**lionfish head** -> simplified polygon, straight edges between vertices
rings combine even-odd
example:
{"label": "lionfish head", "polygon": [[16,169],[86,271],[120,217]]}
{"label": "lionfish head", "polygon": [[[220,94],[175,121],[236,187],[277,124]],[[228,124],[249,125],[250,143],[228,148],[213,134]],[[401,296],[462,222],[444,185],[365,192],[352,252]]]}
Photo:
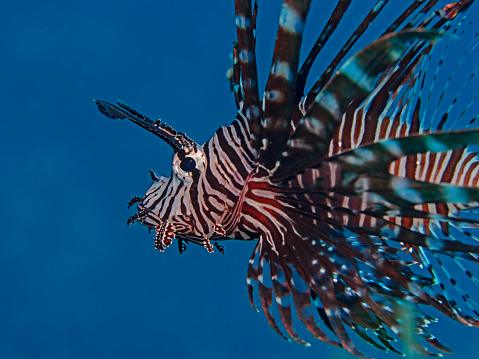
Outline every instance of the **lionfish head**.
{"label": "lionfish head", "polygon": [[157,228],[167,221],[175,225],[178,234],[188,235],[205,236],[201,228],[196,228],[195,224],[188,211],[187,206],[183,205],[185,198],[191,195],[191,192],[195,192],[201,176],[205,172],[206,164],[206,157],[201,147],[193,143],[193,146],[185,146],[179,149],[174,148],[175,151],[172,159],[172,171],[169,178],[161,176],[150,170],[151,177],[154,182],[141,200],[138,200],[138,212],[133,219],[151,228]]}
{"label": "lionfish head", "polygon": [[159,137],[171,146],[174,152],[172,162],[172,172],[169,178],[158,175],[150,170],[151,177],[154,182],[143,197],[135,197],[129,202],[129,206],[138,203],[138,212],[128,219],[128,224],[138,222],[156,231],[155,247],[162,251],[171,244],[175,237],[202,244],[210,251],[211,245],[208,239],[216,232],[214,226],[198,222],[191,213],[191,206],[184,205],[198,195],[198,187],[207,165],[207,160],[202,147],[182,133],[176,131],[170,127],[152,120],[120,102],[116,106],[104,101],[94,100],[98,108],[105,116],[114,119],[127,119],[144,128]]}

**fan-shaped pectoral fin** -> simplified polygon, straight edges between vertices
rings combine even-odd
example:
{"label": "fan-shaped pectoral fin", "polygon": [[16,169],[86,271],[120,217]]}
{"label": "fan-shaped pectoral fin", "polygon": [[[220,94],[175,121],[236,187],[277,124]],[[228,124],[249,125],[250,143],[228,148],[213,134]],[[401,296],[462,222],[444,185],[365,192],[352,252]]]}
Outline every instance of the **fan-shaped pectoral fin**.
{"label": "fan-shaped pectoral fin", "polygon": [[373,171],[386,171],[389,164],[394,161],[409,155],[428,152],[434,153],[438,153],[479,144],[479,129],[471,129],[469,130],[463,130],[443,132],[415,134],[410,136],[383,140],[362,146],[339,154],[328,158],[328,162],[333,162],[338,164],[343,168],[365,173]]}
{"label": "fan-shaped pectoral fin", "polygon": [[[386,205],[390,211],[389,215],[393,215],[395,209],[397,216],[412,216],[413,205],[432,204],[440,205],[448,203],[460,205],[465,205],[479,202],[479,190],[472,179],[469,183],[461,182],[460,178],[465,176],[474,177],[473,172],[479,161],[477,157],[467,150],[468,146],[479,144],[479,130],[462,130],[451,132],[444,132],[429,134],[418,134],[407,137],[385,140],[356,148],[328,158],[321,166],[328,167],[330,172],[335,172],[337,180],[331,191],[345,195],[360,196],[371,203]],[[423,154],[428,151],[428,156],[439,152],[440,159],[446,161],[446,151],[454,151],[456,161],[442,166],[449,174],[445,177],[420,174],[434,173],[435,161],[428,161],[419,168],[395,169],[393,173],[389,172],[388,167],[391,163],[411,155]],[[433,219],[436,213],[432,212],[432,216],[423,213],[422,217]],[[447,211],[442,210],[436,214],[450,215]],[[447,217],[440,218],[435,218],[445,220],[455,220]],[[415,161],[411,166],[417,166]],[[438,180],[445,181],[437,184]],[[394,174],[401,172],[400,176]]]}
{"label": "fan-shaped pectoral fin", "polygon": [[377,78],[380,74],[391,70],[394,65],[406,54],[416,40],[433,41],[439,37],[439,33],[421,30],[415,30],[385,35],[358,53],[347,61],[318,95],[315,100],[297,126],[277,160],[274,169],[272,180],[277,182],[302,171],[322,159],[326,152],[344,113],[352,101],[364,98],[374,92],[387,79],[387,75],[377,84]]}
{"label": "fan-shaped pectoral fin", "polygon": [[[352,343],[344,327],[342,317],[340,313],[340,304],[335,296],[333,273],[326,270],[322,267],[317,259],[319,255],[313,248],[310,241],[289,232],[281,234],[276,231],[275,235],[268,235],[261,238],[250,261],[248,269],[248,293],[253,306],[253,291],[254,283],[257,282],[259,296],[261,300],[263,310],[270,326],[283,338],[287,338],[282,332],[273,314],[272,306],[276,305],[280,317],[280,321],[291,339],[303,345],[310,345],[300,338],[293,327],[293,312],[297,316],[305,327],[314,337],[334,346],[343,347],[356,356],[365,358]],[[341,342],[330,339],[319,327],[312,312],[311,290],[319,291],[319,300],[326,309],[328,320]]]}

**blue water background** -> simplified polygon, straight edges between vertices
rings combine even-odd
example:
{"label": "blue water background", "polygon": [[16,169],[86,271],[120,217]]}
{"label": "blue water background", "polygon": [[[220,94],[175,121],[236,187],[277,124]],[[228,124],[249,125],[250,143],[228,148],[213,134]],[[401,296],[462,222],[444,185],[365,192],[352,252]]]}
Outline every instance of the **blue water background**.
{"label": "blue water background", "polygon": [[[132,195],[142,196],[150,184],[149,167],[164,176],[170,173],[171,149],[154,136],[130,123],[110,120],[98,113],[92,99],[121,100],[153,118],[158,117],[202,143],[208,140],[220,125],[230,124],[235,115],[234,101],[225,76],[235,35],[233,1],[26,1],[8,1],[0,6],[0,103],[1,219],[0,260],[0,359],[118,358],[351,358],[346,352],[316,341],[310,349],[284,341],[271,330],[262,314],[256,313],[248,304],[245,279],[247,265],[254,243],[225,243],[226,255],[208,254],[203,248],[190,245],[182,256],[173,246],[163,254],[154,249],[152,236],[141,226],[126,227],[126,219],[135,212],[125,207]],[[280,1],[260,1],[257,50],[261,89],[270,64]],[[479,330],[462,326],[448,319],[443,318],[432,330],[456,351],[448,358],[479,358],[476,347]],[[336,39],[329,46],[330,57],[374,2],[355,1]],[[335,2],[316,1],[310,14],[305,43],[311,45],[332,9]],[[392,357],[360,343],[355,341],[364,352],[377,358]],[[356,48],[363,46],[388,24],[385,20],[370,30],[369,37]],[[386,15],[391,16],[404,7],[396,0],[389,5]],[[478,15],[477,9],[472,9],[471,19]]]}

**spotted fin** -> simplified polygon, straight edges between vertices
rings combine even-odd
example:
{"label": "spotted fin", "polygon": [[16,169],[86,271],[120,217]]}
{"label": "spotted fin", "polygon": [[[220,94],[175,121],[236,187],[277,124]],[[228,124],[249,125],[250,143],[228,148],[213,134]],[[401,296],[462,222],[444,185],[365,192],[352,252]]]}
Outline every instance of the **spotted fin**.
{"label": "spotted fin", "polygon": [[437,39],[439,34],[426,31],[406,31],[401,33],[386,35],[374,42],[345,63],[327,86],[316,96],[315,103],[300,121],[295,131],[289,139],[284,150],[276,162],[272,180],[276,182],[284,179],[293,174],[298,173],[318,161],[326,154],[331,140],[340,122],[343,115],[351,101],[360,99],[365,97],[375,90],[377,76],[395,64],[408,51],[410,43],[419,40],[431,41]]}

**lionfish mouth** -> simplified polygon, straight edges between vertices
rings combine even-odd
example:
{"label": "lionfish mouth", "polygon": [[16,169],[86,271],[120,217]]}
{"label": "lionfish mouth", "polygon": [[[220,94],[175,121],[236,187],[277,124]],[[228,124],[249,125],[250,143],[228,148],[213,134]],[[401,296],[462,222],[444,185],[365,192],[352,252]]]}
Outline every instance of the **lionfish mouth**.
{"label": "lionfish mouth", "polygon": [[[127,221],[127,225],[129,226],[135,222],[139,222],[143,223],[143,221],[144,217],[152,210],[138,208],[138,213],[134,214],[133,216],[129,217]],[[139,205],[140,207],[142,200],[143,202],[143,198],[137,196],[133,196],[128,203],[128,208],[132,207],[134,204],[139,203],[138,207]]]}
{"label": "lionfish mouth", "polygon": [[[148,208],[141,208],[141,203],[143,199],[135,196],[128,202],[128,209],[134,204],[139,202],[139,211],[127,219],[127,225],[129,226],[136,222],[155,230],[155,248],[162,252],[171,245],[174,239],[178,239],[178,248],[181,255],[184,252],[186,248],[185,242],[190,242],[199,245],[203,245],[209,253],[213,253],[213,246],[207,236],[201,237],[193,237],[185,235],[179,235],[179,233],[184,232],[182,227],[178,228],[168,220],[161,220],[148,215],[152,210]],[[224,236],[225,233],[219,225],[218,228],[215,228],[215,233]],[[220,245],[214,242],[215,247],[224,255],[224,248]],[[151,219],[151,221],[147,221],[147,219]]]}

